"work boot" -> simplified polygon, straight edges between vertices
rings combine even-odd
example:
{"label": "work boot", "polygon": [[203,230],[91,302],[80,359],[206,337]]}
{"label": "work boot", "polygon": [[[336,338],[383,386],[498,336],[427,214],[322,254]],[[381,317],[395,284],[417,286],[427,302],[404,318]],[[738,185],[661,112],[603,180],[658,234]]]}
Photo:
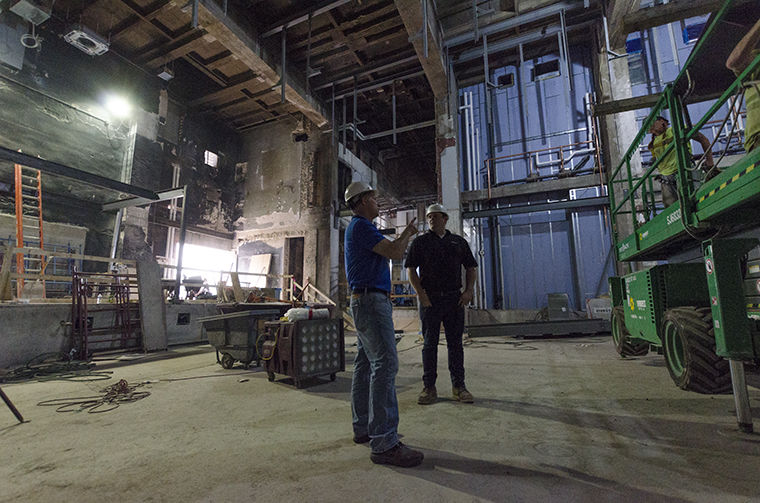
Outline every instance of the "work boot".
{"label": "work boot", "polygon": [[365,434],[366,435],[360,435],[354,434],[353,438],[353,442],[357,444],[362,444],[367,443],[371,440],[370,439],[369,435]]}
{"label": "work boot", "polygon": [[437,398],[437,391],[434,385],[431,387],[424,387],[422,391],[418,396],[418,404],[424,405],[431,404],[435,402]]}
{"label": "work boot", "polygon": [[385,464],[403,467],[413,467],[418,465],[424,460],[424,453],[409,448],[399,441],[394,447],[382,453],[371,453],[370,457],[372,462],[376,464]]}
{"label": "work boot", "polygon": [[454,399],[463,403],[473,403],[474,401],[473,395],[463,386],[459,387],[453,387],[452,389],[453,397]]}

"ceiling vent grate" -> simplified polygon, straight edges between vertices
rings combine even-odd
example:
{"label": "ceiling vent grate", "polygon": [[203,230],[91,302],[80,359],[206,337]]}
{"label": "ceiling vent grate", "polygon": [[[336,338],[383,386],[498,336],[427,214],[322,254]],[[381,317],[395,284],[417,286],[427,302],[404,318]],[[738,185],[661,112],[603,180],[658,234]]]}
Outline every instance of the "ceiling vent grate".
{"label": "ceiling vent grate", "polygon": [[87,27],[80,25],[74,25],[66,35],[64,35],[64,40],[86,53],[93,56],[101,55],[108,51],[109,47],[109,43]]}

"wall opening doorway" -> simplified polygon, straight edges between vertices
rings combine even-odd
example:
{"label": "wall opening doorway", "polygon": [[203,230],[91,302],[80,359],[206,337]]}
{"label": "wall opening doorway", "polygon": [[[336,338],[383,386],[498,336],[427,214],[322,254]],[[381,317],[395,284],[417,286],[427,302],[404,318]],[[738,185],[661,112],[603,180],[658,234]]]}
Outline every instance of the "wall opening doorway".
{"label": "wall opening doorway", "polygon": [[304,237],[297,237],[295,238],[286,238],[285,249],[285,274],[292,275],[295,281],[300,285],[304,285],[303,279],[304,263]]}

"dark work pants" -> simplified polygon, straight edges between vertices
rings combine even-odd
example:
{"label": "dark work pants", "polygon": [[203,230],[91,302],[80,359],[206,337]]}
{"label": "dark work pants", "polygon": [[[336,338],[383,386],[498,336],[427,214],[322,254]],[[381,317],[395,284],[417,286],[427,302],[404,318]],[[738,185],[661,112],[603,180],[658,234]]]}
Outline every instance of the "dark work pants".
{"label": "dark work pants", "polygon": [[465,382],[462,338],[464,326],[464,308],[459,306],[460,292],[454,292],[443,297],[439,296],[430,298],[432,306],[428,307],[421,307],[421,318],[424,341],[422,355],[424,372],[423,377],[423,383],[425,387],[434,387],[437,377],[437,361],[441,322],[444,326],[448,352],[448,365],[453,387],[463,387]]}

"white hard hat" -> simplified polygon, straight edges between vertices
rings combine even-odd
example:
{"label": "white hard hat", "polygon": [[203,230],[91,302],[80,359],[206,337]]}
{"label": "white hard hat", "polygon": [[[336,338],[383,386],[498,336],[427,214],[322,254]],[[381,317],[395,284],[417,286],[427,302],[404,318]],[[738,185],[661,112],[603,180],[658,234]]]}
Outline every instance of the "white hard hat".
{"label": "white hard hat", "polygon": [[445,215],[446,216],[448,216],[447,212],[442,204],[435,203],[430,205],[429,205],[426,210],[426,217],[432,213],[441,213]]}
{"label": "white hard hat", "polygon": [[373,191],[375,190],[367,183],[362,181],[355,181],[350,183],[346,189],[344,195],[344,199],[347,203],[354,197],[363,193]]}

